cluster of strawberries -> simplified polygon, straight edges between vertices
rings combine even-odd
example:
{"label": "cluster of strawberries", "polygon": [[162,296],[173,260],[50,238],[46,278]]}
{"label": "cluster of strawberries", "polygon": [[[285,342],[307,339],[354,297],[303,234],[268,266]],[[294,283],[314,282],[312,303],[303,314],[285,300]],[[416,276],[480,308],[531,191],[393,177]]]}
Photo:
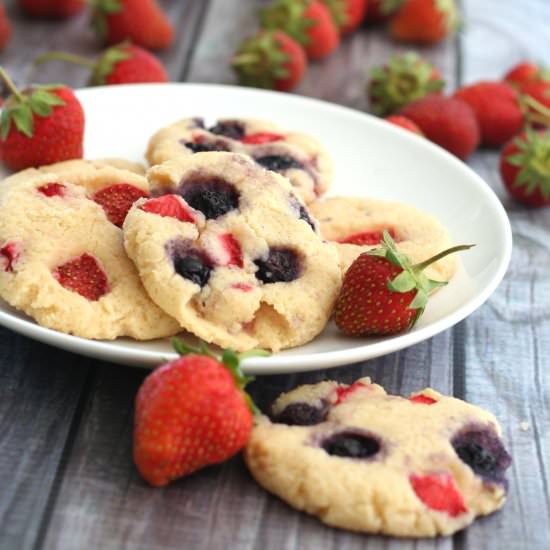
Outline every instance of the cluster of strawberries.
{"label": "cluster of strawberries", "polygon": [[433,44],[443,39],[456,29],[458,22],[457,10],[454,0],[276,0],[260,12],[261,30],[243,42],[232,59],[232,66],[241,84],[246,85],[288,91],[294,88],[304,75],[308,60],[320,60],[330,55],[339,45],[342,37],[355,31],[363,22],[376,23],[387,21],[390,34],[395,40],[421,44]]}
{"label": "cluster of strawberries", "polygon": [[536,207],[550,204],[550,134],[545,131],[550,124],[550,70],[525,61],[514,67],[499,81],[482,81],[458,88],[451,97],[442,95],[445,83],[437,69],[414,53],[409,53],[391,59],[386,65],[374,68],[371,72],[367,92],[373,112],[404,128],[426,137],[462,159],[466,159],[479,145],[490,148],[502,148],[500,166],[503,183],[512,196],[526,205]]}
{"label": "cluster of strawberries", "polygon": [[[167,48],[173,41],[174,32],[171,24],[155,0],[37,0],[19,0],[19,7],[30,18],[66,18],[78,14],[88,5],[91,12],[91,23],[103,42],[109,46],[94,59],[88,59],[66,52],[51,52],[43,54],[35,60],[36,65],[51,60],[62,60],[82,65],[90,69],[89,85],[103,85],[151,82],[168,82],[168,76],[163,64],[147,50]],[[14,170],[82,157],[84,125],[84,115],[82,107],[71,89],[66,86],[35,86],[27,90],[19,90],[2,68],[0,78],[11,93],[3,105],[0,120],[0,158],[7,167]],[[11,34],[11,25],[5,14],[4,6],[0,3],[0,48],[5,45]]]}

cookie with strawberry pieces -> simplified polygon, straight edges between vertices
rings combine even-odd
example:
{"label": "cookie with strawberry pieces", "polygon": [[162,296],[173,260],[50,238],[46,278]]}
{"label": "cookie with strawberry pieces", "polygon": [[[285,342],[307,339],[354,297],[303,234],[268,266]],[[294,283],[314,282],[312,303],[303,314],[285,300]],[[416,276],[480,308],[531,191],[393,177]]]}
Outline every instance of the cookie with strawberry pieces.
{"label": "cookie with strawberry pieces", "polygon": [[256,422],[244,452],[246,464],[259,484],[295,508],[317,517],[326,524],[348,530],[404,537],[432,537],[452,534],[472,523],[476,517],[490,514],[504,506],[507,492],[506,471],[512,461],[502,441],[500,425],[492,414],[478,407],[428,388],[407,397],[386,394],[384,388],[362,377],[350,385],[329,381],[299,387],[279,397],[273,404],[270,417],[262,416]]}
{"label": "cookie with strawberry pieces", "polygon": [[115,168],[102,163],[86,163],[82,161],[70,161],[68,166],[57,165],[46,169],[28,169],[4,180],[0,188],[0,296],[12,306],[32,317],[42,326],[85,338],[98,339],[113,339],[123,335],[143,340],[173,335],[180,331],[179,325],[151,301],[141,283],[136,270],[125,254],[120,227],[128,209],[135,200],[148,195],[147,180],[136,173]]}
{"label": "cookie with strawberry pieces", "polygon": [[209,151],[226,151],[248,155],[260,166],[278,173],[288,178],[296,193],[306,204],[316,199],[327,191],[332,181],[332,163],[328,153],[315,138],[306,134],[283,129],[271,122],[265,120],[246,118],[221,118],[208,126],[200,116],[181,120],[159,130],[149,140],[146,157],[150,164],[158,164],[179,156]]}

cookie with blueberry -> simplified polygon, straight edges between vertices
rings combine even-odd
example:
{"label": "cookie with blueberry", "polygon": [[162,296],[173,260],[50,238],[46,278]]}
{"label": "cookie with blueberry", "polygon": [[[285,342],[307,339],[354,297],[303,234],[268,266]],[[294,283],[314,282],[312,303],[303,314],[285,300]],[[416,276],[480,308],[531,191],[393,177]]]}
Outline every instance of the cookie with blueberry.
{"label": "cookie with blueberry", "polygon": [[371,383],[370,378],[362,378],[350,385],[330,381],[299,387],[279,397],[273,404],[270,417],[259,417],[245,450],[245,461],[258,483],[294,507],[316,516],[329,525],[356,531],[406,537],[431,537],[451,534],[469,525],[476,517],[489,514],[502,507],[506,498],[507,486],[505,472],[512,461],[502,442],[500,426],[492,414],[456,398],[443,395],[429,388],[408,397],[388,395],[381,386]]}
{"label": "cookie with blueberry", "polygon": [[[339,254],[342,267],[344,273],[361,253],[378,247],[382,239],[384,230],[388,231],[400,250],[414,262],[420,262],[452,246],[447,229],[434,217],[410,205],[400,203],[361,197],[329,197],[308,205],[309,210],[318,221],[322,236],[329,241],[333,242]],[[455,255],[450,255],[429,266],[425,271],[430,278],[443,281],[449,280],[455,272],[456,260]]]}
{"label": "cookie with blueberry", "polygon": [[288,132],[269,122],[255,119],[219,119],[215,124],[207,126],[202,118],[187,118],[159,130],[150,139],[145,156],[152,166],[181,155],[190,155],[200,152],[219,151],[234,152],[249,155],[259,165],[283,175],[288,178],[296,193],[305,203],[311,202],[326,192],[332,180],[332,166],[328,154],[313,137],[297,132]]}
{"label": "cookie with blueberry", "polygon": [[247,156],[225,152],[202,152],[189,157],[180,157],[151,168],[147,174],[154,198],[138,201],[130,211],[124,225],[125,247],[137,267],[141,278],[152,299],[164,310],[179,321],[182,327],[206,341],[241,351],[259,346],[273,351],[300,345],[311,340],[323,330],[329,318],[341,284],[341,277],[336,250],[320,238],[314,221],[285,178],[273,172],[264,170]]}
{"label": "cookie with blueberry", "polygon": [[148,296],[131,261],[127,257],[123,246],[121,226],[127,211],[136,199],[148,196],[148,181],[138,174],[103,164],[74,161],[57,166],[59,172],[43,169],[30,169],[7,178],[0,187],[0,297],[46,327],[85,338],[106,339],[128,336],[138,339],[150,339],[173,335],[180,331],[179,324],[160,309]]}

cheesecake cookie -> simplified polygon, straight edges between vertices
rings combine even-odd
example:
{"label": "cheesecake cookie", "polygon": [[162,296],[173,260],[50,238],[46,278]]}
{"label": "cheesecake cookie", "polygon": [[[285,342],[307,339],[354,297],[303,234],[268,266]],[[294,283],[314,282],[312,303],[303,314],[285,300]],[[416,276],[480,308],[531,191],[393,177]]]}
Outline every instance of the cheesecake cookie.
{"label": "cheesecake cookie", "polygon": [[180,322],[181,326],[206,341],[240,350],[261,347],[273,350],[300,345],[314,338],[325,327],[341,284],[341,275],[334,247],[322,241],[312,219],[286,179],[276,173],[264,170],[248,157],[235,153],[203,152],[165,162],[150,169],[147,174],[154,198],[137,202],[128,214],[124,227],[125,245],[149,294],[161,308]]}
{"label": "cheesecake cookie", "polygon": [[183,154],[190,155],[198,152],[213,151],[226,151],[247,154],[263,167],[281,174],[288,178],[296,192],[305,203],[311,202],[327,191],[332,179],[332,165],[327,153],[314,138],[300,133],[286,131],[269,122],[253,119],[220,119],[212,126],[206,127],[202,118],[188,118],[175,123],[158,131],[149,141],[146,157],[153,166]]}
{"label": "cheesecake cookie", "polygon": [[[308,208],[319,223],[321,233],[324,238],[334,243],[339,253],[343,273],[361,253],[377,247],[382,239],[383,231],[387,230],[396,243],[398,248],[414,262],[420,262],[452,246],[447,230],[438,220],[412,206],[401,203],[354,197],[333,197],[310,204]],[[446,281],[451,278],[455,270],[456,259],[452,255],[444,258],[425,269],[426,276],[435,280]]]}
{"label": "cheesecake cookie", "polygon": [[300,387],[278,398],[272,408],[271,419],[260,416],[245,450],[245,460],[252,474],[261,485],[298,509],[317,516],[326,524],[351,530],[407,537],[429,537],[452,534],[470,524],[477,516],[489,514],[504,505],[507,487],[504,474],[511,460],[500,439],[500,428],[493,415],[461,400],[426,389],[407,398],[386,394],[383,388],[363,378],[350,385],[327,382]]}
{"label": "cheesecake cookie", "polygon": [[137,339],[150,339],[176,334],[180,325],[151,301],[141,283],[135,268],[125,254],[121,230],[117,225],[122,223],[127,207],[130,192],[144,197],[148,182],[137,175],[110,167],[100,168],[80,165],[77,171],[63,174],[38,170],[27,170],[0,183],[0,296],[12,306],[24,312],[46,327],[86,338],[113,339],[119,336],[130,336]]}

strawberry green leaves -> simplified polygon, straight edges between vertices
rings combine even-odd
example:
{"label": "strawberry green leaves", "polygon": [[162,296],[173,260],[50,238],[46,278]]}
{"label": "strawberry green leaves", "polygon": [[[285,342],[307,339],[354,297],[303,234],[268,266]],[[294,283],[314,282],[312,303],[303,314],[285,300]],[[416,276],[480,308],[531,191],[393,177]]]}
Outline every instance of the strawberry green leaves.
{"label": "strawberry green leaves", "polygon": [[94,29],[101,37],[105,37],[107,33],[107,27],[106,16],[113,14],[119,13],[123,7],[120,0],[91,0],[89,3],[93,10],[91,25]]}

